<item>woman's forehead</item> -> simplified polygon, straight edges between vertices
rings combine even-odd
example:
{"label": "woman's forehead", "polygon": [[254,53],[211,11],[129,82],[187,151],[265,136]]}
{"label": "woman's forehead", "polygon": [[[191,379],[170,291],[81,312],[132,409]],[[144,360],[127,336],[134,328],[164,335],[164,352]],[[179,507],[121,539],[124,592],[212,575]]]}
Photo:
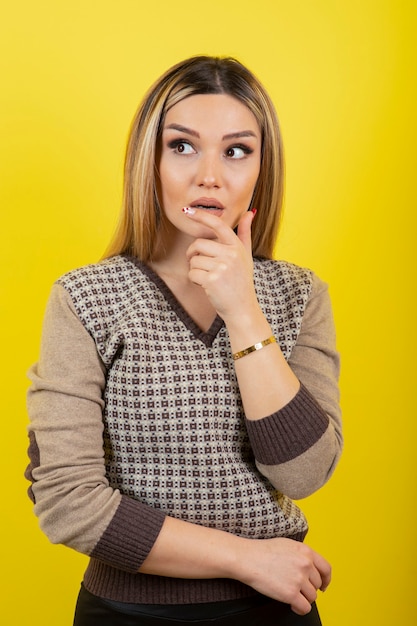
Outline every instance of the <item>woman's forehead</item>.
{"label": "woman's forehead", "polygon": [[253,113],[246,105],[236,98],[227,94],[200,94],[189,96],[172,106],[166,113],[163,126],[166,129],[175,125],[194,131],[210,127],[217,128],[220,134],[235,134],[239,132],[246,132],[258,136],[260,132],[258,123]]}

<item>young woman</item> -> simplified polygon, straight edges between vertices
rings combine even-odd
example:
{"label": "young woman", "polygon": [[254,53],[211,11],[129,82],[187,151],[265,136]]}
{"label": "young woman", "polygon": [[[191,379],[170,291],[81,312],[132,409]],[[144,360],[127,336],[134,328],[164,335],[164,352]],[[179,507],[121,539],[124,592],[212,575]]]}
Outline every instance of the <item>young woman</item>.
{"label": "young woman", "polygon": [[321,624],[315,604],[318,590],[324,590],[330,582],[330,564],[302,541],[307,533],[306,519],[292,500],[308,496],[327,482],[340,456],[342,439],[337,385],[339,365],[327,287],[311,271],[272,258],[282,203],[283,163],[280,133],[273,105],[257,79],[235,59],[199,56],[178,64],[161,77],[145,96],[132,124],[125,165],[124,205],[119,227],[104,261],[69,272],[55,283],[46,312],[40,360],[32,369],[29,396],[31,493],[42,528],[52,541],[62,543],[91,556],[76,606],[75,626],[198,624],[246,625]]}

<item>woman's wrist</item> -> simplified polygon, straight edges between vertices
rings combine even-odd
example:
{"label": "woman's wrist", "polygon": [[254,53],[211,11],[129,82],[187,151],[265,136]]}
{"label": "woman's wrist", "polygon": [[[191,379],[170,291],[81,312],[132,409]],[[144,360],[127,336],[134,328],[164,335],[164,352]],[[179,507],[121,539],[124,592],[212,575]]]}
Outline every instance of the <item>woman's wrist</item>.
{"label": "woman's wrist", "polygon": [[236,353],[264,340],[273,335],[271,327],[264,315],[257,302],[255,306],[249,307],[243,311],[238,312],[234,315],[223,319],[228,331],[231,344],[232,352]]}

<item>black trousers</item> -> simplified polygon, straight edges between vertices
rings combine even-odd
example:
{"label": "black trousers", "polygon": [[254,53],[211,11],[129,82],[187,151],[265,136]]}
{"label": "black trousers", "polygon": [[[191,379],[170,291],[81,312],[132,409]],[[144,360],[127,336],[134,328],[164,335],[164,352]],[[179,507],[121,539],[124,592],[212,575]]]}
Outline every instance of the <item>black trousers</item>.
{"label": "black trousers", "polygon": [[[215,625],[222,626],[321,626],[321,621],[315,603],[311,612],[304,616],[297,616],[288,605],[272,600],[262,596],[255,599],[200,605],[189,605],[178,607],[153,606],[148,614],[146,606],[109,601],[95,596],[82,587],[78,598],[73,626],[211,626]],[[222,613],[219,617],[219,609]]]}

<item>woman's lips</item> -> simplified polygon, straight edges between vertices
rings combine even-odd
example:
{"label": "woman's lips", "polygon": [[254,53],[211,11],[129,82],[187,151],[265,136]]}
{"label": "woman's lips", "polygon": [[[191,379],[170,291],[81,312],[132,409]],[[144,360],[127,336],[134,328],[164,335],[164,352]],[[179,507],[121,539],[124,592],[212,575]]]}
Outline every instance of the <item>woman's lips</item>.
{"label": "woman's lips", "polygon": [[193,214],[196,209],[210,212],[210,213],[219,217],[223,214],[224,210],[224,206],[216,199],[203,197],[204,198],[199,198],[191,203],[187,206],[182,209],[184,213]]}
{"label": "woman's lips", "polygon": [[189,206],[193,208],[197,208],[205,210],[224,210],[224,207],[221,202],[214,198],[201,197],[192,202]]}

